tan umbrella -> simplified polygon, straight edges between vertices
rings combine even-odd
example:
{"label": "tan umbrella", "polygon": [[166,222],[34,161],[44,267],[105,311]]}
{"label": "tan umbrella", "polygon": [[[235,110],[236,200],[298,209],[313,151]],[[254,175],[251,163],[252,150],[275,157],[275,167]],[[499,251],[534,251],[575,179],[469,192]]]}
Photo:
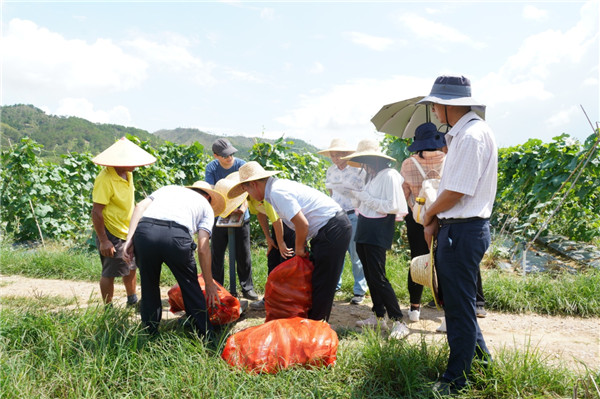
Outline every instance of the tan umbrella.
{"label": "tan umbrella", "polygon": [[[442,126],[431,110],[430,104],[421,104],[417,105],[418,101],[422,100],[425,96],[419,96],[383,106],[380,110],[371,120],[378,131],[402,138],[410,138],[414,137],[415,129],[420,125],[427,122],[433,122],[439,130]],[[480,109],[473,110],[484,119],[485,111]]]}

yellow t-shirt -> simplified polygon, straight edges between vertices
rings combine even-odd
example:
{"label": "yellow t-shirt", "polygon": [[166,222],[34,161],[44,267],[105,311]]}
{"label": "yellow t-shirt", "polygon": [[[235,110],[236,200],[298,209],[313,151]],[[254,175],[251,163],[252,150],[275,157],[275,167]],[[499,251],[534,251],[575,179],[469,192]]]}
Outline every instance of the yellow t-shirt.
{"label": "yellow t-shirt", "polygon": [[259,213],[266,214],[271,223],[278,221],[279,217],[273,208],[271,204],[266,201],[258,201],[248,196],[247,196],[249,212],[255,215]]}
{"label": "yellow t-shirt", "polygon": [[127,180],[125,180],[117,174],[113,167],[106,167],[100,172],[95,181],[92,197],[94,202],[105,206],[103,210],[103,215],[106,229],[115,236],[125,240],[127,237],[129,224],[134,208],[134,193],[133,176],[131,172],[127,172]]}

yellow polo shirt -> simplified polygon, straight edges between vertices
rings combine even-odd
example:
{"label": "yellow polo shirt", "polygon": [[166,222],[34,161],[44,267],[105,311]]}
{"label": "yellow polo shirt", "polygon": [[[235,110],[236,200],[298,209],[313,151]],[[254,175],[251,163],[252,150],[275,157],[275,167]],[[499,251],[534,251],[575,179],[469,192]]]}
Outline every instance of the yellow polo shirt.
{"label": "yellow polo shirt", "polygon": [[127,181],[118,175],[113,167],[105,167],[99,174],[95,181],[92,197],[94,202],[105,206],[103,210],[103,215],[106,229],[115,236],[125,240],[127,237],[129,224],[134,208],[134,193],[133,176],[131,172],[127,172]]}
{"label": "yellow polo shirt", "polygon": [[265,201],[258,201],[248,196],[247,196],[249,212],[255,215],[259,213],[266,214],[271,223],[276,222],[279,218],[276,212],[273,208],[272,205]]}

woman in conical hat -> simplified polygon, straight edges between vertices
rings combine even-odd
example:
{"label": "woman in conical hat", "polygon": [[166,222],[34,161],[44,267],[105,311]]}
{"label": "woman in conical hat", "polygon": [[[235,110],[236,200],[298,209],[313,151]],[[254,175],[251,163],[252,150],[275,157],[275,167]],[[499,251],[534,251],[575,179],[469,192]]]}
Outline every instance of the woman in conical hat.
{"label": "woman in conical hat", "polygon": [[135,262],[128,263],[123,261],[122,248],[128,233],[129,224],[134,205],[134,196],[133,171],[136,167],[150,164],[156,161],[156,158],[127,139],[123,137],[93,159],[94,163],[105,167],[96,178],[92,196],[93,203],[92,214],[93,227],[96,233],[96,243],[102,263],[102,273],[100,281],[100,290],[102,298],[105,304],[111,303],[114,291],[114,277],[122,277],[127,294],[127,304],[132,306],[137,303],[136,286],[136,267]]}
{"label": "woman in conical hat", "polygon": [[408,328],[402,320],[403,316],[393,288],[386,276],[386,251],[391,248],[394,235],[396,218],[402,218],[407,212],[407,207],[402,188],[403,179],[395,169],[389,167],[390,163],[395,160],[381,151],[376,140],[365,139],[359,142],[356,152],[344,158],[350,165],[363,167],[367,173],[365,187],[356,195],[359,201],[357,229],[355,237],[357,251],[361,260],[373,303],[373,315],[365,320],[356,321],[358,326],[373,327],[379,324],[387,325],[385,319],[386,313],[393,322],[390,338],[397,339],[405,338],[409,332]]}

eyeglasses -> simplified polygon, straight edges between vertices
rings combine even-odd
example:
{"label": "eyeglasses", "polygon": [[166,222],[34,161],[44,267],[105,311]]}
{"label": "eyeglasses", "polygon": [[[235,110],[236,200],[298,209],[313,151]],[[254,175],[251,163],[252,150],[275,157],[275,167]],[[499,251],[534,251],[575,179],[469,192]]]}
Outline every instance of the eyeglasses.
{"label": "eyeglasses", "polygon": [[234,154],[229,154],[231,155],[223,156],[224,155],[220,155],[218,156],[224,159],[228,159],[234,156],[232,155]]}

